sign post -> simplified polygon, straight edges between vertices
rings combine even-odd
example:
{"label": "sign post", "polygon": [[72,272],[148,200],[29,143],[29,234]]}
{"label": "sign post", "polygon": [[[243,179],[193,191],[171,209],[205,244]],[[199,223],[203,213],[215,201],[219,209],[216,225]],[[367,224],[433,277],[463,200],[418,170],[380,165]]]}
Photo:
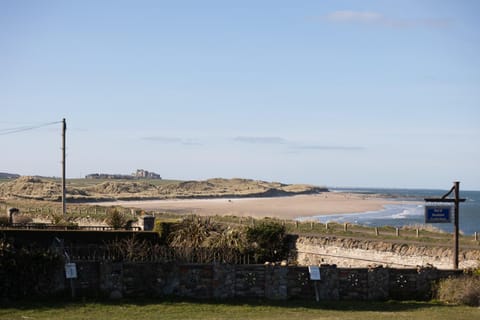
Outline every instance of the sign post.
{"label": "sign post", "polygon": [[65,273],[66,279],[69,279],[71,288],[71,294],[72,298],[75,298],[75,291],[74,282],[73,280],[77,278],[77,270],[76,265],[75,263],[67,262],[65,265]]}
{"label": "sign post", "polygon": [[[460,202],[464,202],[466,199],[460,198],[459,193],[460,192],[459,188],[460,182],[456,181],[450,191],[446,194],[440,198],[425,198],[424,201],[432,203],[454,203],[454,217],[453,221],[454,225],[454,241],[453,268],[458,270],[459,260],[459,206]],[[450,222],[450,215],[451,208],[444,206],[426,206],[425,211],[425,215],[426,223],[441,223]],[[446,198],[454,191],[454,199]]]}
{"label": "sign post", "polygon": [[311,279],[314,283],[314,285],[316,301],[319,302],[319,292],[317,284],[321,279],[320,272],[320,270],[318,266],[309,266],[308,268],[310,276],[310,281]]}

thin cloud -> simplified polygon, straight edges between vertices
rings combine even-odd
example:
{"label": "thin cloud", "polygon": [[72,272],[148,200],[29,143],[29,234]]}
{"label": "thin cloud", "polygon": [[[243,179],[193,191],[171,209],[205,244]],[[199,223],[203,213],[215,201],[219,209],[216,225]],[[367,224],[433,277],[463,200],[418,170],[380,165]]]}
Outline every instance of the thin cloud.
{"label": "thin cloud", "polygon": [[292,141],[279,137],[266,137],[244,136],[240,136],[232,139],[237,142],[252,144],[263,144],[278,145],[282,145],[286,147],[288,153],[298,153],[304,151],[312,151],[316,150],[321,151],[356,151],[365,150],[365,148],[360,146],[329,145],[312,144],[308,144],[297,141]]}
{"label": "thin cloud", "polygon": [[367,11],[363,12],[353,11],[336,11],[324,16],[328,21],[337,22],[342,22],[365,23],[371,23],[378,22],[384,19],[383,15],[375,12],[371,12]]}
{"label": "thin cloud", "polygon": [[153,136],[148,136],[150,137],[142,137],[142,140],[153,141],[163,143],[178,143],[182,142],[182,140],[181,138],[173,137]]}
{"label": "thin cloud", "polygon": [[147,141],[148,141],[165,144],[179,144],[189,146],[197,146],[202,144],[193,139],[184,139],[179,137],[175,137],[155,136],[149,136],[147,137],[143,137],[140,139]]}
{"label": "thin cloud", "polygon": [[447,19],[403,19],[388,17],[380,13],[371,11],[347,11],[338,11],[332,12],[322,17],[322,19],[335,23],[369,24],[376,25],[399,28],[415,28],[419,27],[436,28],[445,28],[451,26],[451,20]]}
{"label": "thin cloud", "polygon": [[203,144],[193,139],[185,139],[187,140],[182,140],[182,144],[188,146],[199,146],[203,145]]}
{"label": "thin cloud", "polygon": [[266,137],[246,136],[239,136],[232,139],[236,142],[246,143],[255,144],[286,144],[287,142],[288,141],[280,137]]}
{"label": "thin cloud", "polygon": [[293,149],[300,150],[319,150],[330,151],[334,150],[347,151],[358,151],[365,150],[365,148],[364,147],[356,146],[342,146],[336,145],[338,146],[332,145],[297,145],[293,147]]}

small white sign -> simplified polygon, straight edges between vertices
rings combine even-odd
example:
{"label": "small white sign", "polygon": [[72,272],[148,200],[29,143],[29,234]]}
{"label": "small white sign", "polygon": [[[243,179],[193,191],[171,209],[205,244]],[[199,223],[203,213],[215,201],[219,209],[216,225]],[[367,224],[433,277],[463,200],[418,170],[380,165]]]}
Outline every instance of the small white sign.
{"label": "small white sign", "polygon": [[65,266],[65,270],[66,278],[69,279],[73,279],[77,278],[77,273],[76,264],[74,263],[66,263]]}
{"label": "small white sign", "polygon": [[310,266],[308,267],[310,276],[310,280],[321,280],[320,271],[320,270],[318,266]]}

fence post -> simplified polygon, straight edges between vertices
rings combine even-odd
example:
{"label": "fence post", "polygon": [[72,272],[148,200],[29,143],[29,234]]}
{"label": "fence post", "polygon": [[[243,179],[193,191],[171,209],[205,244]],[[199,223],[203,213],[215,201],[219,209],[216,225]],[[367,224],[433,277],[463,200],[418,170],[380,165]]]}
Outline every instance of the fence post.
{"label": "fence post", "polygon": [[344,232],[347,232],[348,230],[348,223],[344,223]]}
{"label": "fence post", "polygon": [[478,233],[476,232],[474,233],[475,241],[478,241]]}
{"label": "fence post", "polygon": [[325,229],[328,230],[329,229],[328,222],[326,222],[325,225]]}
{"label": "fence post", "polygon": [[419,235],[420,232],[418,228],[416,230],[416,236],[418,239]]}
{"label": "fence post", "polygon": [[298,229],[298,225],[299,225],[298,221],[296,219],[295,224],[296,229]]}
{"label": "fence post", "polygon": [[396,236],[399,237],[400,233],[398,226],[396,229]]}
{"label": "fence post", "polygon": [[312,220],[310,223],[311,230],[313,230],[314,226],[314,222]]}
{"label": "fence post", "polygon": [[379,236],[379,232],[378,227],[375,227],[375,235],[378,236]]}

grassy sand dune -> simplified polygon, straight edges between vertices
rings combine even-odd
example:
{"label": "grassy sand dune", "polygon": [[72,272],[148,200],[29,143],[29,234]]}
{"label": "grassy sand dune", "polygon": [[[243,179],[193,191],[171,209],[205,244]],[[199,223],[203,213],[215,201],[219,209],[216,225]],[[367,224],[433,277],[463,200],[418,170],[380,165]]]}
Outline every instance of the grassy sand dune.
{"label": "grassy sand dune", "polygon": [[[245,179],[226,179],[216,178],[203,181],[167,181],[161,182],[153,180],[73,180],[67,182],[67,200],[80,202],[81,201],[123,200],[197,198],[242,197],[264,197],[306,194],[313,194],[328,190],[324,188],[308,185],[291,185],[273,182]],[[54,201],[59,200],[61,196],[61,187],[59,179],[42,179],[34,177],[20,177],[20,178],[6,182],[0,184],[0,198],[9,199],[28,199]]]}

